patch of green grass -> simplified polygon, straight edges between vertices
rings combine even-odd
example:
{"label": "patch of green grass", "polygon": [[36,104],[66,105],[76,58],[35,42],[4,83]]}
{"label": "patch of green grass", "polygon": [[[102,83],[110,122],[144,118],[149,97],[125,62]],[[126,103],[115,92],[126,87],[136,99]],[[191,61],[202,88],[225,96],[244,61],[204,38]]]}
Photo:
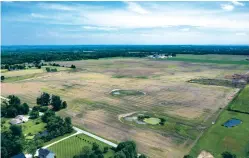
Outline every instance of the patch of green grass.
{"label": "patch of green grass", "polygon": [[43,146],[45,146],[55,142],[66,137],[71,135],[75,133],[76,133],[75,129],[72,133],[68,133],[62,136],[57,137],[49,141],[44,143]]}
{"label": "patch of green grass", "polygon": [[56,68],[58,72],[59,71],[71,70],[72,69],[67,67],[53,66],[42,66],[43,71],[46,72],[46,68],[51,68],[49,69],[53,68],[52,69]]}
{"label": "patch of green grass", "polygon": [[[195,157],[203,150],[210,152],[213,156],[217,158],[221,158],[221,154],[226,151],[228,151],[232,153],[237,155],[237,157],[242,158],[246,157],[245,148],[249,141],[249,115],[236,112],[228,111],[223,111],[219,118],[217,122],[208,129],[198,141],[189,154]],[[227,120],[232,119],[230,118],[234,118],[242,120],[242,122],[240,125],[230,128],[229,128],[222,126]]]}
{"label": "patch of green grass", "polygon": [[159,118],[155,118],[151,117],[152,118],[145,118],[143,121],[147,123],[152,125],[156,125],[160,123],[160,119]]}
{"label": "patch of green grass", "polygon": [[41,119],[33,119],[35,120],[29,119],[29,121],[25,123],[21,124],[24,135],[28,135],[29,133],[33,135],[37,135],[36,134],[45,130],[46,123],[42,122]]}
{"label": "patch of green grass", "polygon": [[[36,119],[33,119],[35,120],[29,119],[29,121],[21,124],[19,124],[22,128],[23,133],[25,137],[26,138],[28,139],[32,137],[32,138],[37,134],[40,132],[43,132],[45,129],[46,123],[42,122],[40,118]],[[8,122],[13,118],[1,118],[2,120],[2,125],[1,123],[2,128],[0,129],[5,130],[9,130],[9,127],[12,125]]]}
{"label": "patch of green grass", "polygon": [[135,76],[121,75],[113,75],[112,78],[131,78],[144,79],[148,79],[148,77],[146,76]]}
{"label": "patch of green grass", "polygon": [[129,78],[129,76],[125,75],[113,75],[112,78]]}
{"label": "patch of green grass", "polygon": [[249,63],[249,62],[245,60],[246,58],[245,56],[233,55],[189,55],[177,54],[177,56],[175,57],[169,58],[166,60],[177,61],[189,62],[198,63],[207,63],[224,64],[233,64],[244,65],[248,65]]}
{"label": "patch of green grass", "polygon": [[134,78],[141,79],[148,79],[148,77],[146,76],[137,76]]}
{"label": "patch of green grass", "polygon": [[207,79],[204,78],[200,79],[192,79],[187,82],[191,83],[195,83],[207,85],[223,86],[228,87],[238,88],[242,88],[247,84],[245,83],[238,83],[234,84],[231,80],[227,80],[215,79]]}
{"label": "patch of green grass", "polygon": [[[83,147],[88,147],[91,149],[93,142],[97,143],[102,151],[104,147],[110,147],[110,146],[90,137],[83,134],[81,134],[72,137],[56,144],[48,148],[56,154],[56,157],[61,158],[67,158],[72,157],[76,155],[79,155],[82,151]],[[104,158],[108,158],[114,155],[114,150],[113,152],[110,148],[106,154],[104,154]]]}
{"label": "patch of green grass", "polygon": [[241,111],[241,112],[245,112],[249,113],[249,85],[247,85],[239,94],[236,98],[232,101],[230,106],[232,110]]}
{"label": "patch of green grass", "polygon": [[27,79],[36,77],[37,76],[39,75],[37,74],[31,74],[27,75],[21,76],[7,77],[4,81],[5,82],[12,82],[19,81]]}
{"label": "patch of green grass", "polygon": [[144,95],[144,93],[140,91],[134,90],[116,90],[114,91],[113,92],[112,90],[111,95],[116,96],[133,96],[140,95]]}
{"label": "patch of green grass", "polygon": [[1,69],[1,73],[8,72],[8,69]]}

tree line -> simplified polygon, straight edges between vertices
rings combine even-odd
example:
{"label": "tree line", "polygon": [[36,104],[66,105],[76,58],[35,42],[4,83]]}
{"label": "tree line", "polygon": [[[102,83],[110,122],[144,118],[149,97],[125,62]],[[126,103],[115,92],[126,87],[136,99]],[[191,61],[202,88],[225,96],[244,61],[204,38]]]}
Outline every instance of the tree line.
{"label": "tree line", "polygon": [[[114,157],[115,158],[146,158],[146,156],[144,154],[138,155],[135,142],[133,141],[125,141],[127,142],[123,142],[119,143],[117,147],[115,148],[110,148],[115,152]],[[83,148],[82,152],[78,155],[76,155],[72,158],[104,158],[104,154],[108,152],[108,147],[104,147],[104,148],[102,151],[97,143],[93,143],[91,150],[89,147],[83,147]]]}
{"label": "tree line", "polygon": [[87,59],[96,59],[112,57],[145,57],[149,55],[158,54],[194,54],[198,55],[207,54],[217,54],[240,55],[249,55],[249,46],[204,46],[182,45],[135,45],[131,46],[119,45],[114,46],[57,46],[23,47],[3,47],[1,56],[2,58],[2,64],[14,64],[38,62],[42,60],[49,62],[50,61],[67,61]]}

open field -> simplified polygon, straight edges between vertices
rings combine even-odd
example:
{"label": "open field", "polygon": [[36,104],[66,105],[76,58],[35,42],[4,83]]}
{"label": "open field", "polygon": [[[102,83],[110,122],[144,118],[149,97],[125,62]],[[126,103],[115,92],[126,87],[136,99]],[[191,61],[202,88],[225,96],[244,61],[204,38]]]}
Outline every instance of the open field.
{"label": "open field", "polygon": [[233,101],[230,106],[232,110],[234,110],[247,113],[249,114],[249,85],[247,85],[242,91]]}
{"label": "open field", "polygon": [[[191,152],[191,155],[196,156],[200,153],[201,150],[205,150],[209,152],[218,158],[221,157],[221,153],[227,151],[232,152],[232,153],[237,155],[237,157],[241,158],[248,157],[249,149],[249,134],[248,136],[249,130],[249,114],[245,114],[239,112],[224,110],[219,117],[217,122],[207,130],[197,143],[193,148]],[[233,109],[239,110],[243,111],[249,104],[249,94],[248,90],[249,86],[248,84],[234,99],[230,104],[229,107]],[[229,128],[222,126],[224,123],[233,118],[238,119],[242,121],[242,123],[237,126]]]}
{"label": "open field", "polygon": [[224,64],[231,64],[248,65],[249,63],[249,61],[245,59],[248,59],[248,56],[229,55],[195,55],[190,55],[178,54],[177,56],[173,58],[169,58],[168,60],[180,61],[189,62],[196,62],[207,63]]}
{"label": "open field", "polygon": [[[216,158],[222,158],[221,153],[227,151],[237,155],[237,157],[241,158],[245,158],[247,156],[246,153],[246,149],[248,148],[249,138],[249,115],[236,112],[224,111],[220,116],[218,121],[202,136],[192,150],[190,154],[194,156],[195,157],[203,150],[205,150],[209,152]],[[242,120],[241,124],[237,126],[229,128],[222,126],[227,120],[232,119],[230,118],[234,118]]]}
{"label": "open field", "polygon": [[[94,139],[83,134],[81,134],[71,137],[73,138],[67,139],[49,147],[49,150],[54,151],[52,152],[56,153],[56,157],[61,158],[71,158],[76,155],[79,155],[82,151],[84,147],[89,147],[91,150],[93,142],[97,143],[102,151],[103,151],[104,147],[109,147],[109,148],[111,147],[101,142]],[[103,157],[108,158],[112,156],[113,156],[114,152],[110,148],[106,154],[103,155],[105,156]]]}
{"label": "open field", "polygon": [[11,82],[23,80],[32,78],[40,76],[45,73],[46,73],[46,69],[47,67],[52,68],[56,68],[58,72],[59,71],[63,71],[70,70],[70,68],[54,66],[42,66],[42,68],[40,69],[35,68],[31,68],[23,70],[19,70],[9,71],[7,69],[1,70],[1,75],[6,77],[4,82]]}
{"label": "open field", "polygon": [[[202,129],[205,129],[205,123],[216,113],[218,109],[223,108],[228,104],[230,96],[234,94],[234,89],[230,87],[214,86],[204,85],[187,82],[188,80],[198,78],[203,78],[224,79],[224,76],[236,73],[245,73],[249,70],[249,65],[232,64],[234,65],[224,64],[193,63],[164,60],[155,60],[131,58],[115,58],[111,59],[91,60],[78,61],[56,62],[62,65],[69,66],[73,64],[77,67],[77,71],[65,71],[50,73],[43,73],[38,77],[13,83],[2,83],[2,95],[6,96],[10,94],[14,94],[20,97],[24,101],[34,106],[36,101],[36,97],[43,91],[61,96],[62,99],[67,101],[68,108],[59,112],[61,116],[71,116],[73,123],[110,140],[124,141],[132,139],[136,141],[139,151],[155,158],[169,157],[180,158],[189,151],[192,144]],[[159,128],[152,128],[144,126],[138,126],[124,123],[119,120],[119,116],[130,113],[140,111],[148,111],[155,115],[163,116],[167,119],[165,125]],[[109,93],[114,89],[127,90],[133,90],[146,93],[144,95],[128,95],[120,97],[113,96]],[[138,76],[144,76],[139,78]]]}

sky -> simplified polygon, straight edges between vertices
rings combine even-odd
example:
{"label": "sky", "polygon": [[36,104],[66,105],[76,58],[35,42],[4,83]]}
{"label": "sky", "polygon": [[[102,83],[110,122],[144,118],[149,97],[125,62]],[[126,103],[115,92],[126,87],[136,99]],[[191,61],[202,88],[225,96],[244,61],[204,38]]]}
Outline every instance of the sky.
{"label": "sky", "polygon": [[30,2],[17,2],[11,1],[9,2],[1,2],[1,41],[2,45],[61,45],[98,44],[129,44],[133,45],[140,44],[150,44],[165,45],[180,44],[207,45],[211,44],[222,45],[232,44],[233,45],[249,45],[249,2],[227,1],[217,2],[213,1],[209,2],[153,2],[148,1],[144,2],[132,2],[128,1],[108,2]]}

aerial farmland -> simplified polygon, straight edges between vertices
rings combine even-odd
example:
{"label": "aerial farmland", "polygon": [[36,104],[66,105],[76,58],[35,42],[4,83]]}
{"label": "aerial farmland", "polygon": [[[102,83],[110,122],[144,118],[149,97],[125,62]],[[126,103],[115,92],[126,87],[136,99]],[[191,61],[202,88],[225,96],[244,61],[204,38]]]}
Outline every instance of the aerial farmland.
{"label": "aerial farmland", "polygon": [[[68,68],[72,64],[78,68],[74,70],[69,68],[55,72],[49,73],[41,71],[35,71],[24,73],[16,72],[17,77],[19,74],[31,76],[20,80],[8,81],[1,83],[2,95],[7,96],[13,94],[24,100],[30,105],[36,106],[36,98],[40,93],[45,92],[61,96],[68,104],[68,108],[64,110],[59,111],[58,114],[63,117],[70,116],[74,124],[85,129],[114,142],[118,142],[128,140],[133,140],[137,143],[138,151],[146,154],[151,157],[181,157],[189,152],[192,146],[201,135],[205,129],[209,127],[212,121],[215,121],[220,111],[222,111],[236,94],[239,89],[227,86],[208,85],[188,82],[193,79],[215,79],[224,80],[226,76],[230,76],[236,73],[244,74],[249,69],[248,65],[240,64],[200,63],[194,62],[163,60],[159,60],[147,58],[114,58],[108,59],[91,60],[69,61],[55,62]],[[11,77],[15,76],[15,72],[3,72]],[[139,121],[140,116],[146,116],[148,121]],[[165,121],[159,125],[160,119]]]}

